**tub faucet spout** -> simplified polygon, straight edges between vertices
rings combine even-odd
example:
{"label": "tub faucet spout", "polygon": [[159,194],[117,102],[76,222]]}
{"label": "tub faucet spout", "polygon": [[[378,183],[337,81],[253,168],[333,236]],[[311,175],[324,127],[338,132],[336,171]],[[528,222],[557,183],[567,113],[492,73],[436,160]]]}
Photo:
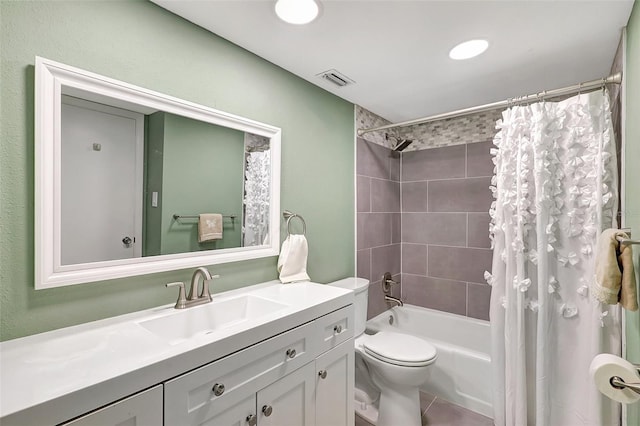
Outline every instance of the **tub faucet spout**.
{"label": "tub faucet spout", "polygon": [[398,306],[402,307],[404,305],[402,300],[399,300],[401,299],[389,295],[385,295],[383,299],[387,302],[395,303],[397,307]]}

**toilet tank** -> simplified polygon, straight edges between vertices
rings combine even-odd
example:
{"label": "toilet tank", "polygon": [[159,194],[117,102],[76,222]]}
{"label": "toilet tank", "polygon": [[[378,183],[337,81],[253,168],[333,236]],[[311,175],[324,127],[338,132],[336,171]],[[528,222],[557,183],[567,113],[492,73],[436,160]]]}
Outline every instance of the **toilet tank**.
{"label": "toilet tank", "polygon": [[328,285],[339,287],[354,291],[355,299],[354,305],[355,309],[355,321],[354,334],[356,337],[365,332],[366,325],[368,300],[368,292],[369,280],[362,278],[352,277],[329,283]]}

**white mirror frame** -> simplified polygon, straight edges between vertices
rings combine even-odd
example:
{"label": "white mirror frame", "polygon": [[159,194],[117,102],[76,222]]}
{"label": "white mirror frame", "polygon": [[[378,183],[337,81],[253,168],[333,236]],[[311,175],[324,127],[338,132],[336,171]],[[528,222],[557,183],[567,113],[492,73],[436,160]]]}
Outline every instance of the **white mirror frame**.
{"label": "white mirror frame", "polygon": [[[255,121],[139,87],[36,56],[35,64],[35,289],[42,289],[210,265],[274,256],[279,254],[280,220],[280,173],[281,129]],[[105,96],[122,101],[122,107],[134,105],[162,111],[270,138],[272,156],[271,165],[271,190],[269,232],[271,236],[269,245],[253,247],[244,247],[106,261],[73,265],[61,265],[61,97],[64,88],[66,93],[71,93],[75,90],[96,95],[97,99]]]}

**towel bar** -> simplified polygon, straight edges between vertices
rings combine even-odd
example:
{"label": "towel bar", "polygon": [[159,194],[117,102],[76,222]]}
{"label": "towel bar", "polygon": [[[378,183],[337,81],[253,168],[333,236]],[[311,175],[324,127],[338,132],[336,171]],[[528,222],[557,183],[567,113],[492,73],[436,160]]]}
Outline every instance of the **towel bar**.
{"label": "towel bar", "polygon": [[290,225],[293,218],[298,218],[302,223],[303,228],[302,235],[306,235],[306,223],[302,216],[299,215],[287,210],[286,210],[284,211],[283,212],[283,216],[285,220],[286,218],[287,224],[287,234],[289,235],[293,234],[291,232]]}
{"label": "towel bar", "polygon": [[[616,238],[620,245],[636,245],[640,244],[640,240],[634,240],[629,238],[617,237]],[[624,231],[627,235],[631,236],[631,231],[628,227],[620,230]]]}
{"label": "towel bar", "polygon": [[[198,219],[199,217],[199,215],[184,215],[174,214],[173,216],[174,220],[185,219]],[[237,216],[235,215],[223,215],[222,214],[223,218],[228,218],[232,219],[232,221],[236,219]]]}

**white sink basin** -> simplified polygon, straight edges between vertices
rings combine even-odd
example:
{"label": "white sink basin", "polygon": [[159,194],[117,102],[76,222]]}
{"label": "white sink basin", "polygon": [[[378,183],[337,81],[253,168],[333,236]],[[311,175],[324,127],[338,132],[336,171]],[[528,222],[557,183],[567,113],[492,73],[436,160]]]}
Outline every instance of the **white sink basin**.
{"label": "white sink basin", "polygon": [[142,321],[139,325],[162,338],[169,340],[169,344],[177,344],[184,340],[195,337],[210,334],[218,330],[247,321],[256,319],[288,307],[288,305],[252,295],[245,295],[235,298],[216,301],[203,305],[184,309],[163,317]]}

